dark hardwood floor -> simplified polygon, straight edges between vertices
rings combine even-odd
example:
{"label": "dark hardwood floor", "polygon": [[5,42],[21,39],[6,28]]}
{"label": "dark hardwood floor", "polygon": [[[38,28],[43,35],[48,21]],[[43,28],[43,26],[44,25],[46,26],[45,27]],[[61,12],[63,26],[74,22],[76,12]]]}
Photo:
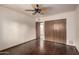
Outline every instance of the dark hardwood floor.
{"label": "dark hardwood floor", "polygon": [[71,46],[63,44],[53,42],[45,41],[44,40],[44,45],[41,49],[40,46],[39,41],[37,40],[32,40],[32,41],[25,43],[21,45],[16,46],[5,50],[0,52],[5,52],[9,54],[7,55],[78,55],[78,53],[77,49],[73,46]]}

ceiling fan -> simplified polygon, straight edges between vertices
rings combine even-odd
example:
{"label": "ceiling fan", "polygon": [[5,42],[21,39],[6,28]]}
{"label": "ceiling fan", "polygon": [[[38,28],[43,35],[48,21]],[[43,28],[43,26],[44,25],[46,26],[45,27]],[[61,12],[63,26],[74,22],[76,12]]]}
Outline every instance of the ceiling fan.
{"label": "ceiling fan", "polygon": [[43,7],[42,9],[41,6],[37,4],[32,4],[32,8],[33,6],[34,10],[29,9],[31,10],[26,9],[25,11],[33,11],[33,13],[31,14],[36,15],[37,13],[40,14],[44,14],[46,12],[47,8]]}

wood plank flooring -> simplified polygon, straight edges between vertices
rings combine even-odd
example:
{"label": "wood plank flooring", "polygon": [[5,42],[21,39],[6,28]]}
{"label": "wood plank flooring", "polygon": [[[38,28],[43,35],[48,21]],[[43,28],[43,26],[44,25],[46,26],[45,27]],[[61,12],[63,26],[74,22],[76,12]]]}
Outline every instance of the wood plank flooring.
{"label": "wood plank flooring", "polygon": [[[8,54],[9,55],[78,55],[78,53],[77,49],[73,46],[71,46],[63,44],[53,42],[45,41],[44,42],[44,46],[40,48],[40,45],[38,40],[32,40],[32,41],[22,44],[12,48],[7,49],[3,51],[0,51],[5,53],[6,51]],[[3,54],[6,55],[7,55],[7,54]]]}

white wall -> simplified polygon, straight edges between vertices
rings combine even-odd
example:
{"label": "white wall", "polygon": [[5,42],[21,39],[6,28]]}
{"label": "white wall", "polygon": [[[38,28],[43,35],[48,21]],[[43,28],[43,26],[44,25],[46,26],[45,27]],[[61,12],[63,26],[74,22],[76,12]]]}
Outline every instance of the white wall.
{"label": "white wall", "polygon": [[76,14],[75,12],[76,18],[76,34],[75,45],[77,48],[79,52],[79,4],[76,9]]}
{"label": "white wall", "polygon": [[47,21],[54,20],[62,19],[66,18],[67,22],[66,24],[67,28],[67,44],[70,45],[74,45],[74,41],[76,37],[75,22],[75,11],[70,11],[72,12],[67,12],[63,13],[50,16],[47,17],[47,16],[40,19]]}
{"label": "white wall", "polygon": [[21,14],[15,11],[8,9],[9,8],[0,7],[0,50],[1,50],[14,46],[28,41],[32,40],[36,38],[35,35],[36,37],[35,32],[35,22],[33,18],[25,15],[23,14]]}

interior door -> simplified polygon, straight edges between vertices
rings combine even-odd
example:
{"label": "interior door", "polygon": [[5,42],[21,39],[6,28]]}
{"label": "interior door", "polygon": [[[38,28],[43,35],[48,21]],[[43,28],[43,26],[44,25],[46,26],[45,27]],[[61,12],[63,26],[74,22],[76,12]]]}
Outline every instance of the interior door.
{"label": "interior door", "polygon": [[47,21],[45,23],[45,39],[48,41],[57,42],[58,43],[62,43],[66,44],[66,19],[59,19],[61,20],[57,20]]}
{"label": "interior door", "polygon": [[36,22],[36,39],[40,39],[40,22]]}

